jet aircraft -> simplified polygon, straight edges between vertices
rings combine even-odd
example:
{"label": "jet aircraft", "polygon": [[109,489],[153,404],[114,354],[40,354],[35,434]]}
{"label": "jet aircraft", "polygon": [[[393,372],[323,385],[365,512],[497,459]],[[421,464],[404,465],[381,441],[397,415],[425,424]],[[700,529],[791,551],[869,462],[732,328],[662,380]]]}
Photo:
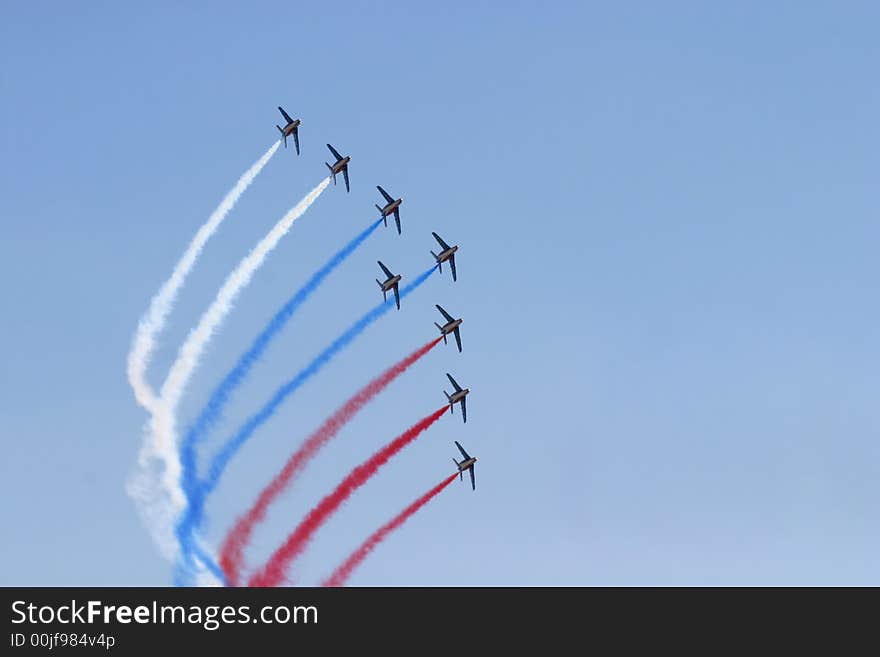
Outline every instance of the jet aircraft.
{"label": "jet aircraft", "polygon": [[458,350],[461,354],[461,334],[459,331],[459,327],[463,321],[461,318],[455,319],[447,312],[436,303],[437,308],[443,315],[446,319],[446,323],[441,327],[436,321],[433,325],[440,329],[440,333],[443,337],[443,344],[446,344],[446,336],[451,333],[455,333],[455,341],[458,345]]}
{"label": "jet aircraft", "polygon": [[387,221],[388,216],[393,213],[398,231],[398,234],[401,234],[401,228],[399,207],[402,203],[402,197],[395,200],[380,186],[377,186],[378,191],[382,194],[386,201],[386,206],[380,207],[377,203],[375,206],[380,213],[384,221],[386,228],[388,224]]}
{"label": "jet aircraft", "polygon": [[342,157],[330,144],[326,144],[328,148],[336,159],[336,160],[332,166],[325,162],[325,164],[330,171],[335,185],[336,183],[336,175],[341,172],[343,173],[347,192],[350,192],[348,166],[351,158],[350,156]]}
{"label": "jet aircraft", "polygon": [[462,389],[459,385],[449,373],[446,374],[454,389],[454,391],[451,395],[444,390],[444,394],[446,395],[450,407],[450,411],[454,414],[454,404],[460,403],[462,412],[463,422],[466,422],[466,398],[470,391],[469,388]]}
{"label": "jet aircraft", "polygon": [[435,321],[435,325],[440,331],[445,343],[447,343],[447,335],[453,332],[460,353],[462,350],[460,332],[460,325],[463,321],[461,318],[455,319],[440,306],[436,304],[436,307],[443,315],[447,321],[443,326],[439,325]]}
{"label": "jet aircraft", "polygon": [[475,483],[474,466],[477,460],[477,457],[470,457],[460,444],[456,441],[454,441],[456,446],[457,446],[463,457],[463,461],[460,462],[453,458],[453,460],[458,468],[460,479],[462,481],[464,470],[469,472],[473,490],[475,490]]}
{"label": "jet aircraft", "polygon": [[380,282],[377,278],[376,281],[383,293],[383,299],[387,301],[387,292],[393,289],[397,308],[399,311],[400,305],[399,290],[398,288],[402,275],[394,275],[381,261],[377,261],[379,265],[382,269],[386,276],[386,281]]}
{"label": "jet aircraft", "polygon": [[441,248],[441,252],[437,254],[432,251],[431,252],[435,259],[442,274],[442,263],[448,261],[452,271],[453,280],[456,282],[457,278],[455,260],[455,254],[459,248],[458,245],[450,247],[436,232],[432,232],[432,234],[439,244]]}
{"label": "jet aircraft", "polygon": [[293,135],[296,151],[299,156],[300,152],[300,148],[298,136],[298,128],[301,124],[301,120],[299,119],[294,120],[286,113],[284,109],[279,106],[278,108],[286,121],[286,125],[283,127],[276,125],[283,138],[285,149],[287,146],[287,137]]}

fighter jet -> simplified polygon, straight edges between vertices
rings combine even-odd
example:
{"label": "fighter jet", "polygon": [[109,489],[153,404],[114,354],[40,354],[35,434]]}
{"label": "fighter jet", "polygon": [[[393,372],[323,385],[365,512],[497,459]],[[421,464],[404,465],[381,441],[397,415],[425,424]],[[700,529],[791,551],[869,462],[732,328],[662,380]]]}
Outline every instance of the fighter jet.
{"label": "fighter jet", "polygon": [[460,353],[462,350],[459,326],[463,321],[461,318],[455,319],[450,315],[440,306],[436,305],[437,309],[441,312],[448,322],[442,326],[435,322],[435,326],[439,329],[443,337],[445,343],[447,343],[447,335],[453,332]]}
{"label": "fighter jet", "polygon": [[455,254],[459,247],[457,245],[450,247],[436,232],[432,232],[432,234],[439,244],[442,250],[438,255],[432,251],[431,252],[435,259],[442,274],[442,263],[448,260],[452,271],[453,281],[457,280],[455,261]]}
{"label": "fighter jet", "polygon": [[377,261],[380,266],[387,277],[385,281],[381,283],[377,278],[376,281],[383,293],[383,299],[387,301],[387,291],[393,289],[397,308],[399,311],[400,305],[399,290],[398,288],[402,275],[394,275],[381,261]]}
{"label": "fighter jet", "polygon": [[351,157],[347,156],[343,158],[330,144],[326,145],[336,159],[335,163],[332,166],[325,162],[325,164],[330,171],[333,178],[334,184],[336,184],[336,175],[341,172],[343,173],[347,191],[350,192],[348,167]]}
{"label": "fighter jet", "polygon": [[477,460],[477,457],[470,457],[458,442],[459,441],[454,441],[462,455],[464,460],[459,462],[453,458],[453,460],[458,468],[461,481],[463,478],[463,472],[467,470],[469,472],[473,490],[475,490],[475,483],[474,466]]}
{"label": "fighter jet", "polygon": [[298,136],[298,128],[301,124],[301,120],[299,119],[294,120],[286,113],[284,109],[279,106],[278,108],[287,123],[283,128],[280,126],[276,125],[283,138],[285,149],[287,146],[287,137],[292,134],[294,138],[296,150],[298,155],[300,154],[300,148]]}
{"label": "fighter jet", "polygon": [[378,191],[382,194],[386,201],[386,205],[382,207],[375,205],[384,220],[385,225],[387,228],[387,217],[393,213],[398,231],[398,234],[401,234],[401,227],[399,211],[399,207],[403,201],[402,197],[396,200],[393,199],[381,186],[377,186]]}
{"label": "fighter jet", "polygon": [[462,389],[448,372],[446,375],[454,388],[454,393],[451,395],[444,390],[446,396],[450,406],[450,411],[454,414],[454,403],[460,403],[462,412],[463,420],[466,424],[466,397],[470,392],[469,388]]}

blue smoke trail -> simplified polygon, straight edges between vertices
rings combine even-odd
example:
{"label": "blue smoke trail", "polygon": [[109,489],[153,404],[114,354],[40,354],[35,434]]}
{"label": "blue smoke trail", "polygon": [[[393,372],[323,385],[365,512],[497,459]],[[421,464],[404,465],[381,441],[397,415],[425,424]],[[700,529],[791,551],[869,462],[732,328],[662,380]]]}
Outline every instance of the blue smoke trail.
{"label": "blue smoke trail", "polygon": [[[378,227],[384,221],[380,218],[370,225],[330,258],[278,311],[216,388],[182,441],[180,452],[182,471],[182,486],[188,498],[197,487],[196,447],[222,415],[224,409],[234,391],[243,381],[277,335],[285,326],[298,309],[335,269],[345,261]],[[176,529],[185,564],[178,564],[175,579],[179,584],[186,580],[184,565],[192,566],[192,555],[197,548],[192,541],[191,529],[186,521],[188,514],[184,514]],[[211,567],[211,559],[205,564]],[[198,557],[204,561],[203,554]]]}
{"label": "blue smoke trail", "polygon": [[[390,298],[370,310],[352,325],[296,375],[280,387],[269,401],[257,413],[250,417],[224,445],[211,462],[206,478],[186,489],[189,504],[178,525],[177,533],[184,555],[191,557],[195,530],[203,519],[205,499],[216,487],[228,464],[238,451],[257,429],[270,419],[285,400],[325,366],[333,357],[346,347],[368,327],[395,306],[395,298]],[[402,299],[422,285],[436,269],[436,264],[399,290]],[[219,570],[219,566],[211,561],[208,566],[212,571]]]}
{"label": "blue smoke trail", "polygon": [[222,569],[216,562],[197,542],[194,537],[186,542],[189,544],[185,548],[188,552],[179,559],[175,565],[174,574],[175,586],[186,586],[191,584],[192,580],[192,571],[194,564],[194,557],[197,557],[201,562],[224,586],[228,585],[226,576]]}

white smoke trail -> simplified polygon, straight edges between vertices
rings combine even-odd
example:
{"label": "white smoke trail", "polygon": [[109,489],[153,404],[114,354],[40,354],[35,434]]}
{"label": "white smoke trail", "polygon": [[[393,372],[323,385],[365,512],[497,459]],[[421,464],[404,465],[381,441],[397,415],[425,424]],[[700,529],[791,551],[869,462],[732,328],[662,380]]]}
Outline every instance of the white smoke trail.
{"label": "white smoke trail", "polygon": [[233,303],[269,254],[289,230],[326,188],[331,179],[325,178],[280,220],[227,277],[212,303],[182,345],[156,400],[150,409],[151,417],[138,461],[139,469],[128,483],[128,492],[136,501],[143,517],[165,556],[174,559],[179,551],[174,531],[174,524],[179,513],[185,508],[186,499],[180,483],[181,469],[177,448],[176,417],[177,406],[206,346],[232,308]]}
{"label": "white smoke trail", "polygon": [[[162,474],[165,467],[163,458],[145,445],[141,452],[139,463],[140,467],[127,482],[126,491],[135,501],[140,517],[149,530],[163,557],[171,563],[177,562],[180,549],[175,532],[178,515],[183,505],[182,501],[173,497],[174,490],[170,491],[163,485],[164,481]],[[193,576],[193,583],[197,586],[220,586],[224,583],[204,566],[197,558],[192,565],[197,569]],[[199,545],[201,550],[208,555],[217,563],[218,561],[213,549],[200,540]]]}
{"label": "white smoke trail", "polygon": [[146,379],[146,373],[152,353],[155,348],[156,336],[163,328],[178,293],[206,243],[214,233],[245,191],[279,148],[280,141],[277,141],[242,175],[235,185],[226,195],[208,219],[199,229],[175,267],[171,275],[152,299],[148,310],[139,323],[128,357],[127,373],[129,382],[134,392],[137,402],[148,410],[152,410],[157,402],[155,394]]}
{"label": "white smoke trail", "polygon": [[[173,422],[176,407],[205,347],[230,311],[235,299],[274,248],[290,229],[295,221],[302,215],[327,187],[330,178],[325,178],[277,223],[228,276],[211,305],[203,314],[198,324],[190,333],[182,346],[160,391],[162,403],[168,410],[168,418]],[[176,455],[175,426],[163,424],[165,414],[159,413],[160,421],[154,427],[154,434],[160,453],[170,449]],[[177,482],[177,477],[166,475],[169,481]]]}

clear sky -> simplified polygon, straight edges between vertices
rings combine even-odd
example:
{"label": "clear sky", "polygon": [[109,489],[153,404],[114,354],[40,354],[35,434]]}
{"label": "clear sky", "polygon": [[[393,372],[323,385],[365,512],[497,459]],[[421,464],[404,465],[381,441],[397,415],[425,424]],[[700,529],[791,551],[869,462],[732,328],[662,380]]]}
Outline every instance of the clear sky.
{"label": "clear sky", "polygon": [[1,585],[166,585],[172,577],[124,491],[147,420],[125,380],[125,359],[137,321],[192,236],[236,179],[277,138],[278,104],[301,120],[302,157],[281,149],[213,238],[180,297],[149,376],[158,387],[180,343],[239,258],[325,174],[326,141],[351,155],[351,195],[332,186],[297,224],[253,280],[198,370],[180,411],[185,424],[268,318],[331,253],[375,218],[376,184],[403,196],[403,236],[382,228],[304,306],[236,397],[211,449],[345,326],[379,300],[377,258],[410,278],[430,264],[431,230],[460,246],[457,284],[445,272],[429,281],[301,390],[246,446],[209,503],[209,540],[216,542],[293,449],[342,401],[381,369],[436,334],[434,302],[463,317],[464,353],[441,344],[348,426],[271,513],[249,553],[249,564],[268,554],[349,468],[442,402],[447,370],[470,389],[468,425],[448,415],[361,490],[320,533],[292,575],[303,584],[316,584],[370,532],[451,471],[456,438],[478,458],[476,492],[457,482],[375,552],[350,581],[355,585],[880,584],[880,430],[878,325],[880,118],[880,10],[874,2],[613,3],[549,2],[323,3],[6,3],[0,21],[0,217],[2,221],[0,413]]}

